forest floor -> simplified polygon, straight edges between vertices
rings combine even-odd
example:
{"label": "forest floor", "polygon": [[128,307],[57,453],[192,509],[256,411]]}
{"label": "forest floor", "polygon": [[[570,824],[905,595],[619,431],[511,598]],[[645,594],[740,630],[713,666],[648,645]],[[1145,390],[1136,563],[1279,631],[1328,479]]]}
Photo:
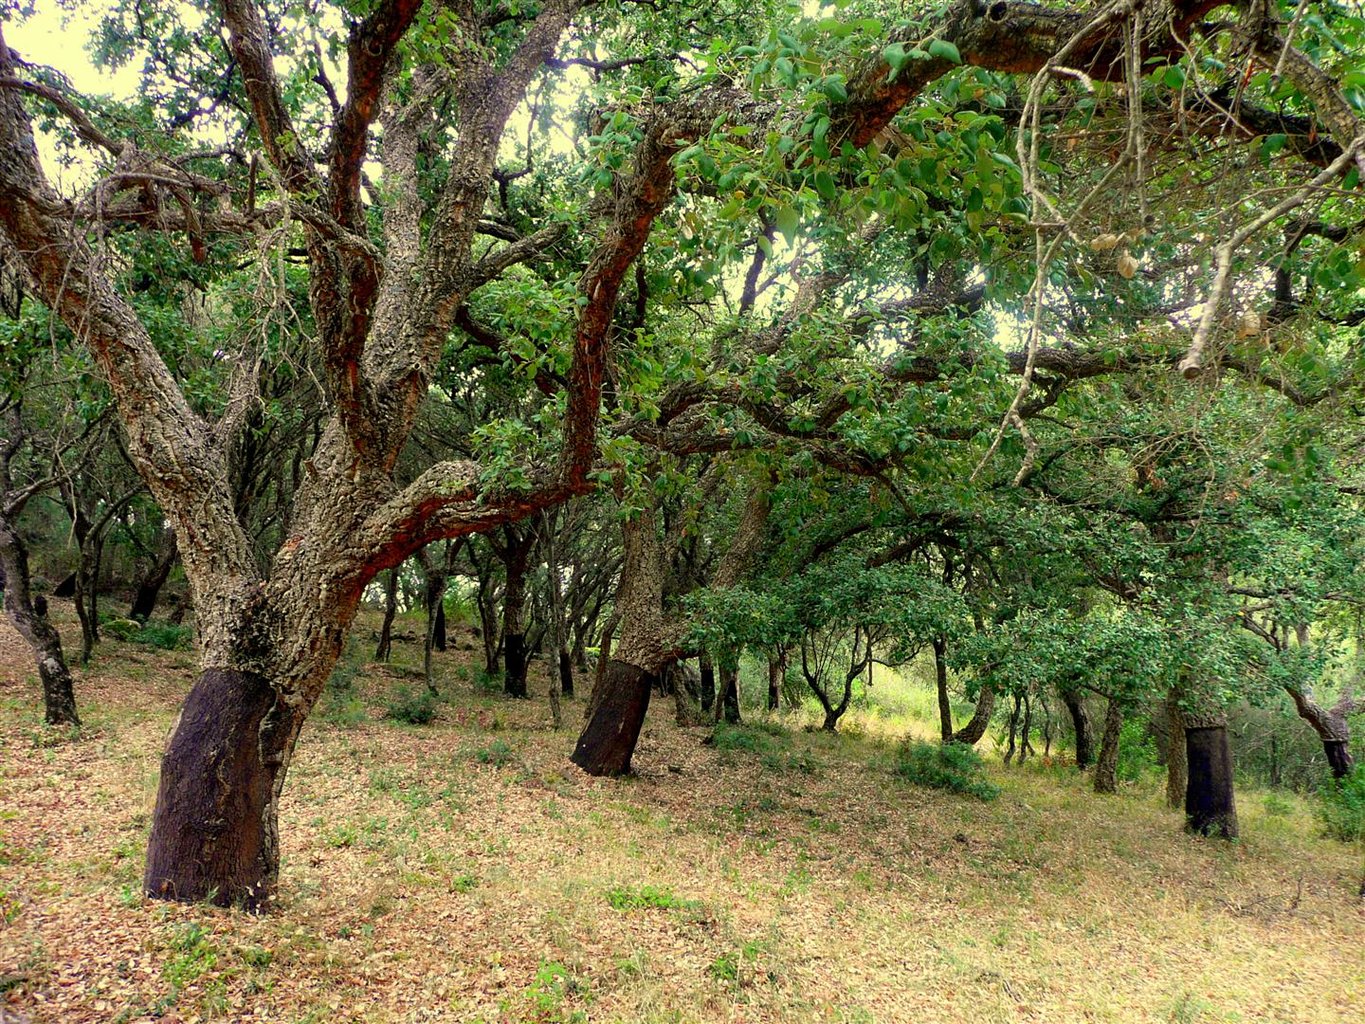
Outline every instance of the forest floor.
{"label": "forest floor", "polygon": [[[0,1021],[63,1024],[115,1021],[421,1022],[1083,1022],[1356,1022],[1365,1020],[1365,905],[1356,899],[1360,852],[1323,839],[1302,801],[1243,793],[1243,840],[1234,844],[1186,838],[1152,782],[1104,799],[1064,763],[989,768],[1004,793],[992,804],[900,783],[890,770],[903,724],[855,713],[841,737],[807,731],[805,717],[750,715],[752,724],[720,746],[702,744],[709,730],[676,728],[670,701],[653,704],[629,780],[592,780],[569,763],[584,700],[567,701],[565,728],[552,731],[539,675],[530,702],[480,692],[468,633],[437,664],[445,699],[432,725],[409,726],[384,718],[403,671],[362,665],[345,693],[329,693],[302,736],[283,799],[281,895],[265,916],[143,899],[139,882],[163,739],[194,671],[194,656],[106,639],[77,684],[85,726],[77,736],[45,729],[28,654],[3,624],[0,646]],[[415,645],[397,644],[400,659],[417,660]]]}

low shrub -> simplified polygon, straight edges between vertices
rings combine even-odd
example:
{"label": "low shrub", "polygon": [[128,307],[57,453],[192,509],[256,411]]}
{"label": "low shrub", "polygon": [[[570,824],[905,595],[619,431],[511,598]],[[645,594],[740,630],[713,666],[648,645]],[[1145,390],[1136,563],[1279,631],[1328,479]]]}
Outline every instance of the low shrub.
{"label": "low shrub", "polygon": [[506,767],[516,759],[515,751],[506,741],[499,739],[494,741],[487,746],[476,750],[473,756],[477,762],[498,767]]}
{"label": "low shrub", "polygon": [[1333,782],[1321,790],[1318,812],[1328,836],[1347,842],[1365,841],[1365,765],[1357,765],[1351,775]]}
{"label": "low shrub", "polygon": [[898,749],[894,771],[897,776],[916,785],[948,790],[986,801],[994,800],[999,795],[1000,789],[984,777],[984,763],[980,755],[970,746],[961,743],[935,744],[919,741],[908,741]]}
{"label": "low shrub", "polygon": [[436,699],[428,690],[413,691],[407,687],[400,687],[389,700],[386,706],[385,717],[392,720],[415,725],[424,725],[432,722],[436,714]]}
{"label": "low shrub", "polygon": [[771,748],[771,743],[765,736],[744,727],[723,722],[718,722],[707,742],[717,750],[741,750],[757,754],[763,754]]}

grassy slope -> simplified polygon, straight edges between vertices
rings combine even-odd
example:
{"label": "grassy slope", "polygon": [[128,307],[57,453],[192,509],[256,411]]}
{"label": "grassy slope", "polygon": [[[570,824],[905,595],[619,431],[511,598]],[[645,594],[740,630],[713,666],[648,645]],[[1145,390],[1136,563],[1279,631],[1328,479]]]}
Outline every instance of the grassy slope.
{"label": "grassy slope", "polygon": [[12,645],[0,647],[0,975],[21,974],[0,1004],[40,1022],[163,1020],[664,1022],[1175,1021],[1339,1022],[1365,1020],[1365,906],[1355,900],[1356,854],[1319,838],[1304,808],[1243,795],[1244,841],[1234,846],[1187,839],[1152,787],[1098,799],[1066,768],[991,769],[1004,794],[988,805],[898,784],[889,773],[891,737],[907,723],[862,719],[859,738],[808,734],[791,718],[749,732],[750,750],[701,746],[704,731],[675,729],[667,702],[653,707],[630,781],[588,780],[568,763],[582,701],[568,703],[568,728],[551,732],[542,700],[515,704],[473,693],[466,650],[441,661],[451,698],[432,727],[405,727],[380,718],[393,680],[374,670],[358,676],[352,702],[332,698],[306,730],[288,784],[282,826],[285,857],[280,906],[266,917],[146,901],[136,892],[161,743],[193,669],[191,654],[166,654],[110,640],[78,686],[88,726],[80,739],[53,738],[39,725],[37,689]]}

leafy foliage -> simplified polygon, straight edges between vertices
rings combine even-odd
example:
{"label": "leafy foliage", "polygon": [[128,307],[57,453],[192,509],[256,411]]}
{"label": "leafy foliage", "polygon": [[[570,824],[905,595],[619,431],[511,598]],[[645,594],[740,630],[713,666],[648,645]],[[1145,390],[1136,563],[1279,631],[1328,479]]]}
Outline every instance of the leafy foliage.
{"label": "leafy foliage", "polygon": [[1319,814],[1327,833],[1334,838],[1347,842],[1365,842],[1365,766],[1357,765],[1351,775],[1334,781],[1320,792]]}

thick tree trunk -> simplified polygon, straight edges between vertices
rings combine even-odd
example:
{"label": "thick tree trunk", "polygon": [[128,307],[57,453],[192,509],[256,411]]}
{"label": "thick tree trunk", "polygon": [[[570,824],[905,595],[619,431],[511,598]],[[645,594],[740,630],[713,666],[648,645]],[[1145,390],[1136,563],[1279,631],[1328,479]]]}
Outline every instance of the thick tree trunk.
{"label": "thick tree trunk", "polygon": [[716,685],[714,665],[709,654],[703,653],[699,656],[700,690],[700,702],[703,713],[710,714],[713,710],[716,697]]}
{"label": "thick tree trunk", "polygon": [[1354,768],[1354,761],[1348,740],[1323,740],[1323,748],[1330,768],[1334,777],[1340,779],[1349,776]]}
{"label": "thick tree trunk", "polygon": [[1238,837],[1239,829],[1235,806],[1232,760],[1225,719],[1220,716],[1205,716],[1185,719],[1185,734],[1188,770],[1188,782],[1185,801],[1187,829],[1195,833],[1230,839]]}
{"label": "thick tree trunk", "polygon": [[1119,752],[1119,743],[1123,720],[1122,711],[1117,701],[1111,698],[1106,709],[1099,756],[1095,766],[1093,786],[1096,793],[1103,794],[1117,794],[1117,768]]}
{"label": "thick tree trunk", "polygon": [[1092,765],[1094,754],[1090,723],[1081,694],[1077,689],[1069,687],[1061,690],[1062,699],[1071,717],[1075,736],[1076,767],[1082,771]]}
{"label": "thick tree trunk", "polygon": [[941,636],[935,636],[932,642],[934,657],[937,698],[939,711],[941,740],[945,743],[952,742],[954,733],[952,721],[951,704],[948,689],[946,654],[946,640]]}
{"label": "thick tree trunk", "polygon": [[392,642],[392,628],[397,612],[397,600],[400,566],[396,566],[388,572],[385,588],[385,610],[374,658],[378,662],[386,662],[391,658]]}
{"label": "thick tree trunk", "polygon": [[278,875],[277,807],[285,766],[298,732],[294,712],[264,677],[229,669],[207,669],[190,690],[164,753],[143,884],[148,895],[186,902],[208,900],[219,905],[259,908],[274,890]]}
{"label": "thick tree trunk", "polygon": [[1167,757],[1167,775],[1166,796],[1168,807],[1179,808],[1184,800],[1188,784],[1187,758],[1185,729],[1182,715],[1178,703],[1173,697],[1167,700],[1166,711],[1168,720]]}
{"label": "thick tree trunk", "polygon": [[574,677],[572,656],[567,648],[561,647],[558,657],[558,666],[560,681],[560,689],[562,694],[567,697],[572,697],[574,693]]}
{"label": "thick tree trunk", "polygon": [[[651,694],[667,664],[676,657],[666,639],[667,630],[663,621],[663,586],[666,567],[654,508],[645,508],[623,527],[624,560],[612,620],[605,631],[598,679],[589,702],[587,721],[571,759],[588,774],[614,776],[627,772],[642,728]],[[620,623],[622,634],[610,655],[607,646],[616,622]]]}
{"label": "thick tree trunk", "polygon": [[142,578],[137,587],[128,614],[128,618],[145,623],[150,619],[154,612],[162,589],[169,578],[178,556],[178,549],[173,531],[166,529],[162,533],[157,550],[157,556],[149,570]]}
{"label": "thick tree trunk", "polygon": [[504,693],[508,696],[516,698],[524,698],[528,697],[527,675],[526,638],[524,634],[508,632],[504,637]]}
{"label": "thick tree trunk", "polygon": [[988,684],[983,684],[973,716],[965,726],[954,734],[952,741],[969,745],[973,745],[979,741],[985,733],[991,720],[996,700],[995,690]]}
{"label": "thick tree trunk", "polygon": [[641,667],[613,659],[607,665],[593,702],[593,713],[579,739],[571,760],[588,774],[598,776],[617,776],[627,773],[657,678]]}
{"label": "thick tree trunk", "polygon": [[733,668],[722,668],[720,675],[721,687],[716,708],[716,721],[723,719],[730,724],[740,724],[741,716],[738,686],[738,667]]}
{"label": "thick tree trunk", "polygon": [[15,629],[27,643],[34,656],[43,691],[46,721],[53,725],[81,725],[74,697],[73,681],[62,651],[60,636],[46,616],[46,601],[40,596],[35,599],[31,594],[27,553],[17,529],[4,516],[0,516],[0,584],[3,588],[4,609]]}

